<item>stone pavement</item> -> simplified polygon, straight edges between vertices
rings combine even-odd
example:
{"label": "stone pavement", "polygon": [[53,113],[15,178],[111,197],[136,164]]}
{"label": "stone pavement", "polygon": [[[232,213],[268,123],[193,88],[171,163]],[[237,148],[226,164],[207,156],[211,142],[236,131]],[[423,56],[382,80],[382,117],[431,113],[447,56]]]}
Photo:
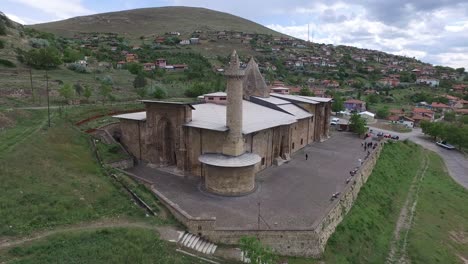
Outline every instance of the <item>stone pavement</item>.
{"label": "stone pavement", "polygon": [[[342,191],[346,185],[345,181],[349,176],[349,171],[357,166],[359,158],[363,159],[366,153],[361,146],[362,140],[353,134],[345,132],[337,132],[327,141],[313,144],[304,148],[293,155],[291,161],[279,167],[271,167],[259,173],[256,180],[257,190],[249,195],[238,197],[223,197],[204,192],[201,188],[201,180],[197,177],[183,177],[175,175],[142,165],[127,170],[153,183],[154,187],[192,216],[209,217],[216,216],[216,229],[309,229],[317,219],[324,215],[331,202],[330,198],[333,193]],[[305,153],[309,155],[305,161]]]}

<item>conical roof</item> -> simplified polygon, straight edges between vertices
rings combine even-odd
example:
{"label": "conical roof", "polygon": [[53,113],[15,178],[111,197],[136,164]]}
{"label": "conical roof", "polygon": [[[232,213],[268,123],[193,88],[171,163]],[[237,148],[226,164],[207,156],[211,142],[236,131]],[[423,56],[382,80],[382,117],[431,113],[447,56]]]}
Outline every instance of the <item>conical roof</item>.
{"label": "conical roof", "polygon": [[250,96],[269,97],[270,92],[260,71],[258,65],[255,61],[253,56],[248,63],[245,72],[243,83],[243,88],[244,92],[243,93],[244,99],[249,100]]}

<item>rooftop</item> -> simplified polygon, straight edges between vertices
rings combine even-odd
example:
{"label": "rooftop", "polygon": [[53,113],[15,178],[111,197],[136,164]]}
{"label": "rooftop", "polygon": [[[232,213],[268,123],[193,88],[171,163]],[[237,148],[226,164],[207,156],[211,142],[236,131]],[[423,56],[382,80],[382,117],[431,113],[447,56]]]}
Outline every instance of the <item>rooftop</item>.
{"label": "rooftop", "polygon": [[130,113],[117,115],[111,116],[115,118],[124,119],[133,120],[142,121],[146,120],[146,111],[142,111],[144,112],[140,112]]}
{"label": "rooftop", "polygon": [[260,162],[262,158],[258,155],[253,153],[245,153],[239,156],[230,156],[222,154],[216,153],[206,153],[199,156],[199,160],[201,163],[219,167],[243,167],[252,166]]}
{"label": "rooftop", "polygon": [[319,102],[314,100],[312,100],[305,98],[302,96],[289,95],[273,93],[270,93],[271,96],[278,98],[285,99],[285,100],[298,102],[312,104],[319,104]]}
{"label": "rooftop", "polygon": [[[243,135],[273,127],[295,123],[297,121],[295,117],[285,113],[244,100],[243,103]],[[199,104],[193,106],[195,110],[192,113],[192,121],[185,124],[185,126],[194,127],[218,131],[227,131],[226,122],[226,105],[210,104]]]}

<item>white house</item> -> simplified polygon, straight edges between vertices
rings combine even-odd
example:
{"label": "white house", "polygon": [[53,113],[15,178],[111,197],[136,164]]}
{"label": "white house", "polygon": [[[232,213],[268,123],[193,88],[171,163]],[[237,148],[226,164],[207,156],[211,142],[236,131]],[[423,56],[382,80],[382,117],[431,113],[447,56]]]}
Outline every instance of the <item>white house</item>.
{"label": "white house", "polygon": [[438,79],[426,76],[422,76],[417,78],[416,83],[421,84],[425,84],[430,86],[433,87],[439,86],[439,81]]}
{"label": "white house", "polygon": [[362,111],[364,112],[360,112],[359,115],[363,118],[367,120],[367,122],[373,122],[375,117],[375,114],[368,111]]}

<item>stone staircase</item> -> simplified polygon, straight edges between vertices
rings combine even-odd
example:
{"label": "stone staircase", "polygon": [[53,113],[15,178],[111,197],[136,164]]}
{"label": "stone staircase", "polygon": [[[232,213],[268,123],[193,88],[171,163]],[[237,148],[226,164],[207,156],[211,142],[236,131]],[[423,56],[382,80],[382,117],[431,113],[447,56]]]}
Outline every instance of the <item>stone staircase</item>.
{"label": "stone staircase", "polygon": [[216,251],[217,247],[217,245],[198,236],[190,233],[188,232],[179,232],[179,235],[177,243],[182,246],[204,254],[211,255]]}

